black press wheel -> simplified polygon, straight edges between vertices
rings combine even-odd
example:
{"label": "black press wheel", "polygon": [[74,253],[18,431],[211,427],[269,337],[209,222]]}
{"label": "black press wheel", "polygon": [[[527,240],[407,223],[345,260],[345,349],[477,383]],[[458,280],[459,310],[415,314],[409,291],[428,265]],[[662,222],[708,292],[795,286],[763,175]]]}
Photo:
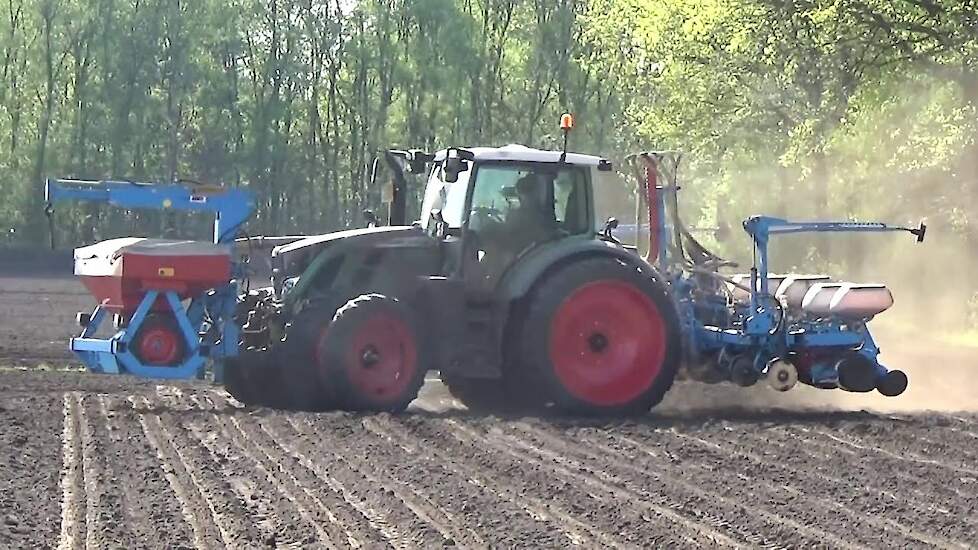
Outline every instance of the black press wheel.
{"label": "black press wheel", "polygon": [[523,367],[559,412],[587,415],[641,415],[660,402],[673,383],[681,360],[681,347],[678,318],[664,287],[647,273],[613,258],[593,258],[579,261],[562,268],[542,280],[529,297],[520,333]]}
{"label": "black press wheel", "polygon": [[333,389],[339,407],[348,410],[401,412],[417,397],[427,369],[420,331],[410,308],[396,299],[378,294],[370,294],[355,298],[339,309],[320,343],[318,354],[321,364],[322,383]]}

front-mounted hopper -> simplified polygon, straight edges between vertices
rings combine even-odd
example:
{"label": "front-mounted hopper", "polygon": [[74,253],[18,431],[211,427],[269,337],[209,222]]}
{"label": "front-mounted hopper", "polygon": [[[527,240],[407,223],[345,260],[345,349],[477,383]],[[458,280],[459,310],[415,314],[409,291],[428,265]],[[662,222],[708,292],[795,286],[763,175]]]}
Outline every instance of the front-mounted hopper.
{"label": "front-mounted hopper", "polygon": [[[47,213],[53,215],[53,203],[64,200],[96,201],[127,209],[140,208],[208,213],[215,216],[213,242],[140,238],[113,239],[74,250],[74,272],[97,300],[95,311],[77,316],[83,332],[70,340],[70,348],[92,372],[129,374],[158,378],[190,378],[202,375],[209,359],[220,359],[237,355],[240,328],[234,317],[241,268],[234,262],[233,245],[239,227],[253,212],[254,202],[250,194],[244,190],[194,185],[155,185],[113,181],[49,180],[46,185]],[[108,334],[107,321],[111,315],[114,329]],[[219,367],[214,373],[219,381],[222,373]]]}

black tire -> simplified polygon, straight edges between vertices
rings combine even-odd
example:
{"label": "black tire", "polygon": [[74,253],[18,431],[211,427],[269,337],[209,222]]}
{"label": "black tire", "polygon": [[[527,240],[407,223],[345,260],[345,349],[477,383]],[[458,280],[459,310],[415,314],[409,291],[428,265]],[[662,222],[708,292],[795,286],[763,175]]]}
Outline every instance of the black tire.
{"label": "black tire", "polygon": [[505,379],[479,379],[454,376],[441,373],[440,378],[452,397],[459,401],[474,413],[518,414],[532,412],[537,408],[534,403],[525,396],[509,387]]}
{"label": "black tire", "polygon": [[398,299],[377,294],[368,294],[351,300],[338,310],[318,349],[319,356],[326,362],[320,370],[326,376],[320,381],[333,390],[338,407],[348,410],[401,412],[416,398],[423,383],[428,363],[422,333],[411,309]]}
{"label": "black tire", "polygon": [[225,390],[238,401],[247,406],[256,406],[260,405],[256,389],[250,377],[250,367],[249,362],[253,360],[247,352],[240,352],[238,356],[226,358],[224,362],[223,382]]}
{"label": "black tire", "polygon": [[289,401],[282,385],[281,374],[274,358],[277,354],[264,350],[241,351],[237,357],[225,359],[224,384],[226,391],[239,401],[247,406],[261,406],[280,409],[289,408]]}
{"label": "black tire", "polygon": [[678,316],[663,284],[652,278],[651,274],[612,258],[591,258],[581,260],[560,268],[537,283],[528,297],[518,334],[523,377],[561,413],[594,416],[625,416],[645,413],[660,402],[671,387],[678,371],[682,355]]}
{"label": "black tire", "polygon": [[324,358],[320,356],[319,348],[337,310],[336,305],[327,301],[323,301],[308,305],[292,319],[285,340],[276,346],[282,351],[282,361],[278,366],[281,371],[283,390],[289,397],[289,409],[319,412],[337,408],[334,388],[324,383],[325,375]]}

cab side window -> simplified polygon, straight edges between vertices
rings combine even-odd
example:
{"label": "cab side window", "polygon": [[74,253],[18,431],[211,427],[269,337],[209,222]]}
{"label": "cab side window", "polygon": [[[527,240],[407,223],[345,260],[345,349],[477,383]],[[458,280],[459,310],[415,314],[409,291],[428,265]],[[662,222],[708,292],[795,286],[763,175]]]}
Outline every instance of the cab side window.
{"label": "cab side window", "polygon": [[582,169],[566,169],[560,171],[554,182],[554,199],[555,217],[561,229],[571,234],[578,234],[590,230],[588,222],[588,210],[585,175]]}

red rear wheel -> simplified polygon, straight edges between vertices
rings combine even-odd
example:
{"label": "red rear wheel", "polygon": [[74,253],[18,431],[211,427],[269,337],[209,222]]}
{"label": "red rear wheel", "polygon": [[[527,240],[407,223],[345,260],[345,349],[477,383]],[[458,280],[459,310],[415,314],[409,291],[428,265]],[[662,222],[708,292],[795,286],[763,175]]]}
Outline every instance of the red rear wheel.
{"label": "red rear wheel", "polygon": [[145,364],[155,366],[169,366],[179,364],[184,357],[186,346],[175,319],[171,315],[152,314],[145,319],[133,340],[131,348],[138,359]]}
{"label": "red rear wheel", "polygon": [[424,379],[425,370],[417,326],[409,308],[396,299],[374,294],[356,298],[340,309],[323,335],[317,354],[324,385],[335,389],[336,398],[343,407],[354,410],[401,411],[416,397]]}
{"label": "red rear wheel", "polygon": [[603,280],[585,284],[574,291],[564,300],[553,316],[550,327],[549,352],[555,375],[569,393],[589,403],[604,406],[620,405],[631,401],[646,391],[661,372],[666,353],[666,337],[665,322],[656,304],[637,287],[620,280]]}
{"label": "red rear wheel", "polygon": [[623,415],[644,413],[661,400],[672,385],[681,358],[678,319],[665,287],[642,269],[610,257],[576,261],[541,280],[529,297],[519,336],[523,369],[532,385],[561,411],[576,414],[601,415]]}

